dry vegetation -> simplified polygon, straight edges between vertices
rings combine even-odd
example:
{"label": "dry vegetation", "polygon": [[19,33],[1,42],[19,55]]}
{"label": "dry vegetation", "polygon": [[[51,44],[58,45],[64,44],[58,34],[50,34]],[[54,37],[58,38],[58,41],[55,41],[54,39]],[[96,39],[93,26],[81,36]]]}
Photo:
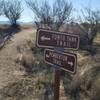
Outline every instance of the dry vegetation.
{"label": "dry vegetation", "polygon": [[[9,70],[9,76],[8,78],[13,75],[13,79],[12,77],[11,80],[7,79],[4,78],[7,77],[7,74],[4,76],[0,76],[0,83],[4,81],[1,81],[4,79],[9,82],[5,82],[2,84],[6,84],[4,86],[0,86],[0,100],[53,100],[53,82],[54,82],[53,78],[54,72],[52,67],[46,64],[45,63],[43,59],[43,49],[37,48],[35,45],[35,36],[36,30],[33,30],[33,28],[27,27],[23,27],[20,32],[18,32],[11,37],[9,42],[5,45],[5,47],[0,50],[0,61],[3,60],[3,62],[0,62],[0,74],[2,70],[4,74],[6,72],[7,72],[9,68],[14,70],[12,71]],[[73,75],[68,74],[70,73],[62,72],[61,77],[60,96],[60,100],[100,100],[100,40],[99,42],[100,37],[98,36],[96,37],[94,41],[94,47],[97,48],[92,50],[96,50],[96,54],[94,55],[90,55],[92,54],[87,51],[83,50],[85,51],[80,50],[76,52],[78,56],[78,60],[77,73]],[[12,74],[10,73],[15,72],[17,73]],[[2,68],[5,67],[3,71]],[[14,63],[13,65],[10,63]]]}
{"label": "dry vegetation", "polygon": [[[44,62],[43,55],[43,53],[44,49],[35,47],[36,34],[36,30],[32,25],[30,26],[24,25],[20,26],[17,22],[17,21],[21,16],[21,14],[23,11],[22,5],[20,0],[1,0],[0,3],[0,15],[2,15],[6,16],[9,20],[11,25],[0,25],[0,100],[53,100],[54,76],[54,68]],[[80,49],[76,52],[75,50],[74,53],[77,53],[78,58],[77,71],[75,75],[72,75],[69,73],[61,71],[60,97],[60,100],[100,100],[100,35],[96,34],[100,32],[99,28],[100,26],[100,12],[98,9],[94,9],[94,10],[87,6],[85,10],[84,7],[81,15],[80,18],[77,18],[77,22],[81,22],[78,28],[79,29],[84,32],[78,32],[81,38],[80,41]],[[55,30],[60,30],[61,27],[63,32],[64,30],[63,26],[66,25],[65,26],[70,23],[71,27],[68,28],[73,28],[73,30],[69,31],[70,33],[77,33],[78,30],[75,28],[76,32],[74,30],[74,21],[75,21],[73,13],[75,11],[73,7],[74,7],[72,3],[67,1],[68,0],[55,0],[52,4],[52,5],[47,1],[42,2],[40,6],[40,2],[36,2],[36,0],[25,0],[26,4],[31,10],[34,13],[33,16],[35,15],[35,23],[37,28],[43,28]],[[78,15],[79,17],[79,12]],[[76,23],[75,26],[76,27]]]}

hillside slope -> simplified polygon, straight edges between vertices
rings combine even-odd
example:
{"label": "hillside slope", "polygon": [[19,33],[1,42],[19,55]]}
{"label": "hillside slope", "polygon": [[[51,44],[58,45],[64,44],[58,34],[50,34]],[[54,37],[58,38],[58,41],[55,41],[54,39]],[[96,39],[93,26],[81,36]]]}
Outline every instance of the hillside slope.
{"label": "hillside slope", "polygon": [[[34,44],[35,44],[36,30],[31,27],[31,28],[22,29],[21,31],[14,35],[13,36],[0,51],[0,100],[52,100],[53,96],[54,68],[44,63],[43,56],[43,49],[41,49],[37,48]],[[76,52],[77,54],[78,61],[76,74],[72,75],[66,72],[61,73],[60,93],[60,100],[100,100],[100,36],[97,36],[95,40],[94,47],[97,48],[92,50],[96,50],[96,54],[92,55],[87,51],[80,50]],[[29,73],[32,71],[32,74]]]}
{"label": "hillside slope", "polygon": [[6,86],[9,82],[13,82],[14,81],[18,78],[20,78],[19,75],[24,73],[22,72],[20,72],[20,67],[22,66],[16,63],[15,62],[17,55],[18,55],[17,46],[24,43],[25,41],[30,40],[32,33],[33,35],[34,30],[32,29],[26,29],[28,30],[23,29],[22,31],[16,34],[6,43],[5,47],[0,50],[0,89],[4,86]]}

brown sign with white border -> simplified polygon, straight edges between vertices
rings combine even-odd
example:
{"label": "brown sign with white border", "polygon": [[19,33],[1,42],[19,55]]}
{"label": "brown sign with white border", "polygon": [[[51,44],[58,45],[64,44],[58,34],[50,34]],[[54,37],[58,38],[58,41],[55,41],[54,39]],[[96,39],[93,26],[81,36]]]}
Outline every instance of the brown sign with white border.
{"label": "brown sign with white border", "polygon": [[60,66],[58,67],[65,71],[73,73],[75,73],[76,69],[75,71],[77,63],[77,58],[76,54],[68,53],[64,53],[55,51],[50,49],[46,49],[45,52],[45,57],[44,55],[46,63],[50,64],[51,65]]}
{"label": "brown sign with white border", "polygon": [[70,34],[66,33],[53,31],[44,29],[38,29],[37,32],[36,45],[39,47],[51,48],[58,47],[65,48],[73,50],[77,50],[79,47],[79,36],[77,35]]}

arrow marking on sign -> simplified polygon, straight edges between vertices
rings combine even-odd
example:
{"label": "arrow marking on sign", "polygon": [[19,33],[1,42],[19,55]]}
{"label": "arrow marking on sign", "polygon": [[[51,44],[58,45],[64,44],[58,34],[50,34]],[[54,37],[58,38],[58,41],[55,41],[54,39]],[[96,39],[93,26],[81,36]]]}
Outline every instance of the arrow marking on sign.
{"label": "arrow marking on sign", "polygon": [[46,54],[46,57],[49,58],[49,56],[50,55]]}
{"label": "arrow marking on sign", "polygon": [[73,66],[73,62],[69,62],[67,63],[71,66]]}
{"label": "arrow marking on sign", "polygon": [[43,41],[47,40],[48,41],[52,40],[51,39],[47,37],[43,36],[41,38],[42,42]]}

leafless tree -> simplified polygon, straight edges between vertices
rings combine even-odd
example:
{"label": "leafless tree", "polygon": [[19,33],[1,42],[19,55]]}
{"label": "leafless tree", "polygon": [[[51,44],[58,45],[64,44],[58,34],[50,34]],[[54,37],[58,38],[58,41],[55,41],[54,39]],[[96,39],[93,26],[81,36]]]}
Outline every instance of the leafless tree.
{"label": "leafless tree", "polygon": [[84,23],[82,24],[84,27],[88,32],[89,43],[92,44],[94,39],[97,34],[99,30],[100,24],[100,11],[96,9],[97,10],[93,10],[90,8],[84,8],[84,10],[82,11]]}
{"label": "leafless tree", "polygon": [[51,7],[49,3],[50,2],[48,2],[45,0],[44,3],[43,1],[41,5],[35,0],[26,0],[26,3],[31,10],[32,10],[35,15],[36,21],[35,21],[37,28],[41,28],[45,27],[46,29],[46,27],[51,29],[58,30],[59,30],[59,29],[62,25],[71,21],[72,20],[71,16],[73,9],[72,3],[68,2],[66,1],[68,0],[55,0],[55,3],[54,1]]}
{"label": "leafless tree", "polygon": [[4,0],[0,1],[0,15],[4,14],[3,13],[3,1]]}
{"label": "leafless tree", "polygon": [[11,25],[15,27],[16,25],[17,27],[17,21],[20,17],[23,10],[21,6],[21,1],[17,0],[5,0],[3,3],[4,7],[3,11],[5,16],[10,20]]}

